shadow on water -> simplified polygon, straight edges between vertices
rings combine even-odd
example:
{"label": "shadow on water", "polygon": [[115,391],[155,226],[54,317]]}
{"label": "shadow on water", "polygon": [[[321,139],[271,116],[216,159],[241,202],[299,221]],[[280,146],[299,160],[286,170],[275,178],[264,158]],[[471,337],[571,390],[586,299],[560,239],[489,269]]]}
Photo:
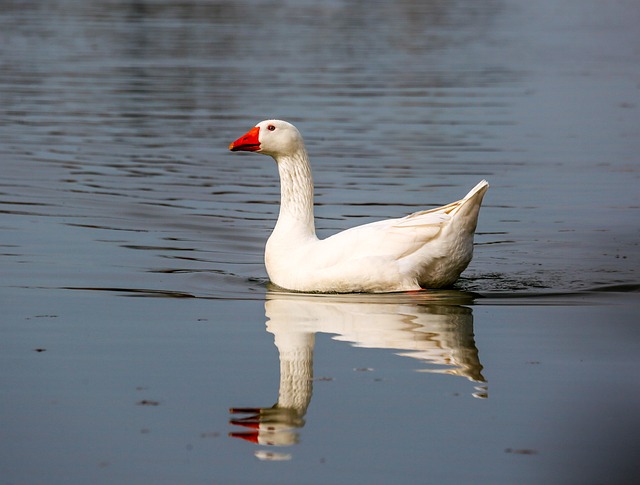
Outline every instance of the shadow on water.
{"label": "shadow on water", "polygon": [[[244,280],[237,275],[231,275],[236,286],[223,293],[218,287],[214,293],[201,287],[192,292],[171,289],[99,286],[29,287],[42,289],[101,292],[113,293],[127,297],[160,298],[177,298],[213,300],[262,300],[266,296],[267,300],[277,298],[306,300],[319,303],[324,301],[339,304],[360,304],[367,306],[395,304],[414,305],[438,305],[442,306],[455,305],[556,305],[593,305],[602,302],[611,302],[618,295],[623,296],[640,292],[640,284],[624,284],[596,286],[583,290],[571,291],[562,291],[551,289],[536,290],[531,288],[527,290],[511,291],[500,289],[476,292],[464,288],[475,280],[471,278],[462,279],[451,289],[428,289],[416,292],[378,293],[371,294],[361,293],[332,294],[292,293],[274,286],[265,278],[250,277]],[[242,283],[241,291],[237,291]]]}
{"label": "shadow on water", "polygon": [[[391,295],[373,298],[369,295],[310,295],[270,292],[265,297],[266,330],[273,334],[280,361],[280,380],[277,403],[269,407],[235,407],[230,409],[230,413],[245,416],[232,419],[231,424],[249,429],[230,433],[232,437],[240,438],[262,445],[289,446],[298,442],[298,429],[305,425],[305,416],[312,397],[314,376],[313,367],[315,336],[320,333],[333,335],[332,339],[361,348],[390,350],[400,356],[416,359],[423,367],[417,371],[461,376],[477,384],[473,393],[475,397],[484,398],[488,396],[482,369],[474,339],[472,309],[460,303],[472,301],[471,296],[456,292],[444,293],[440,299],[423,294],[405,295],[399,299]],[[289,454],[256,452],[259,459],[290,459]],[[371,369],[355,369],[363,372]]]}

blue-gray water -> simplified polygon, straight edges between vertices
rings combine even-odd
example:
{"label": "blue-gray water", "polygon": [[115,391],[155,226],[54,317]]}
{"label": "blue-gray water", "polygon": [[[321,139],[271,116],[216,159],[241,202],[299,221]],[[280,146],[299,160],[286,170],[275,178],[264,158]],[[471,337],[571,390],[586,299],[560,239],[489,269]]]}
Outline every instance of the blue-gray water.
{"label": "blue-gray water", "polygon": [[[638,288],[640,284],[640,6],[632,0],[490,1],[300,1],[278,2],[24,0],[0,6],[0,484],[199,483],[632,483],[640,477],[636,454],[640,424]],[[263,246],[277,216],[278,184],[274,163],[265,156],[230,154],[226,146],[258,121],[273,116],[294,122],[304,134],[313,163],[319,235],[457,200],[483,177],[491,183],[480,217],[474,260],[453,289],[415,294],[318,296],[292,295],[270,289],[262,263]]]}

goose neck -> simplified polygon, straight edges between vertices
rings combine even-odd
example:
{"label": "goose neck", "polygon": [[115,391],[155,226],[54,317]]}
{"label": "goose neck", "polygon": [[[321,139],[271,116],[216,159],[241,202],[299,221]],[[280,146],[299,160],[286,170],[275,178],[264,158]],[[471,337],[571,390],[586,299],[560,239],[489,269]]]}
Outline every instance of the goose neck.
{"label": "goose neck", "polygon": [[278,225],[293,226],[315,236],[313,206],[314,188],[310,164],[306,150],[302,149],[291,155],[281,156],[276,159],[280,176],[281,194],[281,201]]}

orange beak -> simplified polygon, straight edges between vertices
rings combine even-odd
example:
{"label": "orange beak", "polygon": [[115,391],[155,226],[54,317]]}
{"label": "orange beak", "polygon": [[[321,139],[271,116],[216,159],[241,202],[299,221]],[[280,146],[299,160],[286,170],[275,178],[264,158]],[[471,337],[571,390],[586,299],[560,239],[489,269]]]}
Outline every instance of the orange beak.
{"label": "orange beak", "polygon": [[259,128],[257,125],[244,135],[233,142],[229,146],[229,151],[247,151],[252,152],[260,150],[259,133]]}

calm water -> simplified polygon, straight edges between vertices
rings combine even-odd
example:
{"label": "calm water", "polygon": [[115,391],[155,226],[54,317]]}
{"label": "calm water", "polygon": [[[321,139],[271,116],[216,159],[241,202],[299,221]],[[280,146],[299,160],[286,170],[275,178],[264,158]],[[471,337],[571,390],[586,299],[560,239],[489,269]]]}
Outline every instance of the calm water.
{"label": "calm water", "polygon": [[[419,2],[304,1],[278,2],[24,0],[0,3],[0,401],[0,484],[83,483],[631,483],[640,476],[636,455],[640,425],[638,291],[640,287],[640,8],[637,2],[584,0]],[[275,166],[268,157],[228,153],[227,145],[257,122],[273,116],[295,122],[307,140],[316,180],[316,219],[319,235],[457,200],[483,177],[492,183],[480,217],[475,258],[454,289],[417,294],[317,296],[293,295],[270,289],[262,261],[263,247],[277,216],[279,191]]]}

